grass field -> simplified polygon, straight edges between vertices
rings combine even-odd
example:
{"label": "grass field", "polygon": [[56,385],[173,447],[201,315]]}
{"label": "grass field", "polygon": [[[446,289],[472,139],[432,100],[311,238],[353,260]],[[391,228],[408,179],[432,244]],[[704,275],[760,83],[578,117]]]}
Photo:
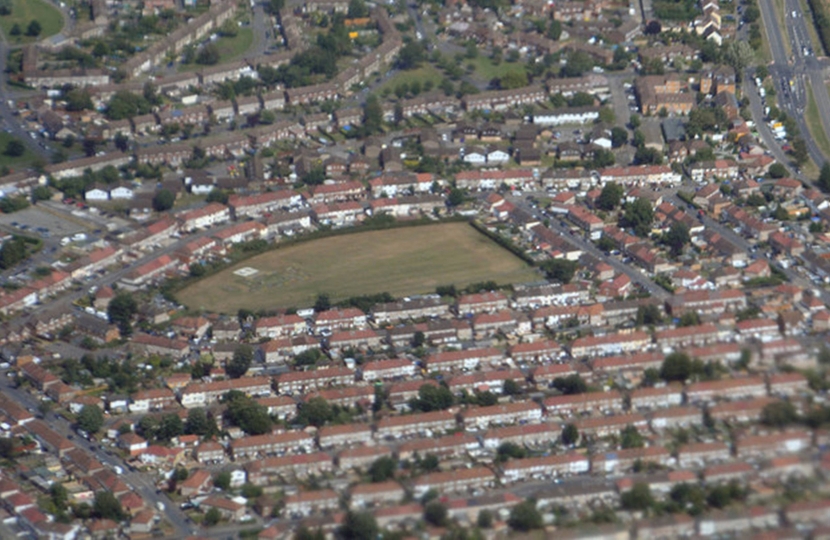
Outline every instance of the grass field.
{"label": "grass field", "polygon": [[518,62],[508,62],[504,60],[496,64],[487,56],[480,54],[473,60],[464,60],[463,64],[472,63],[475,67],[475,75],[480,79],[488,83],[494,79],[499,79],[508,73],[515,71],[524,71],[523,65]]}
{"label": "grass field", "polygon": [[[335,301],[358,295],[388,292],[395,296],[433,292],[438,285],[463,285],[492,279],[501,284],[534,281],[540,277],[532,268],[464,223],[450,223],[352,234],[316,240],[264,253],[195,283],[177,294],[179,301],[195,311],[200,309],[233,314],[242,308],[255,310],[310,306],[321,292],[327,294]],[[237,277],[233,272],[243,267],[251,267],[260,271],[250,278]]]}
{"label": "grass field", "polygon": [[14,172],[21,167],[30,165],[34,161],[36,157],[27,147],[23,155],[18,157],[12,157],[5,154],[5,152],[8,142],[16,138],[6,132],[0,132],[0,167],[5,166]]}
{"label": "grass field", "polygon": [[[10,44],[19,44],[33,42],[57,34],[63,28],[63,17],[57,8],[44,0],[12,0],[12,14],[0,17],[0,27]],[[40,35],[36,37],[30,37],[25,35],[28,26],[32,20],[37,20],[41,25],[42,29]],[[17,37],[11,37],[10,32],[14,24],[18,24],[23,34]]]}
{"label": "grass field", "polygon": [[378,91],[382,93],[385,89],[394,94],[395,89],[403,83],[407,85],[407,87],[416,81],[423,86],[426,81],[431,81],[433,88],[437,88],[443,77],[440,71],[432,65],[426,64],[419,68],[412,70],[398,72],[383,84]]}
{"label": "grass field", "polygon": [[807,87],[808,101],[805,113],[805,119],[810,132],[821,152],[826,156],[830,156],[830,141],[821,120],[811,84],[808,82]]}
{"label": "grass field", "polygon": [[[239,29],[238,34],[233,37],[219,37],[215,42],[220,54],[220,58],[218,64],[222,64],[234,60],[240,59],[252,46],[254,39],[253,30],[249,27],[244,27]],[[203,69],[205,66],[194,63],[192,64],[181,64],[178,69],[179,72],[185,72]]]}

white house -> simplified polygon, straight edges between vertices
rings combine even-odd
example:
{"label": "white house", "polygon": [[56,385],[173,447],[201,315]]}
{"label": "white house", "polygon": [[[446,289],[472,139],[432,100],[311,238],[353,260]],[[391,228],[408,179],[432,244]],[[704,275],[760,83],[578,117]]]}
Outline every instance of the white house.
{"label": "white house", "polygon": [[487,156],[485,152],[479,149],[470,149],[466,151],[462,150],[462,157],[463,161],[469,163],[473,165],[482,165],[486,164]]}
{"label": "white house", "polygon": [[105,201],[109,200],[109,192],[102,188],[97,186],[93,186],[92,188],[86,191],[84,195],[86,201]]}
{"label": "white house", "polygon": [[596,121],[599,117],[599,107],[587,106],[589,107],[580,107],[562,108],[547,112],[535,114],[533,116],[533,123],[538,125],[555,126],[570,124],[584,124]]}
{"label": "white house", "polygon": [[510,158],[509,154],[503,150],[499,149],[494,149],[489,151],[487,155],[487,164],[502,164],[507,162]]}
{"label": "white house", "polygon": [[110,197],[114,200],[128,200],[133,198],[134,194],[133,189],[127,186],[121,185],[114,188],[110,191]]}

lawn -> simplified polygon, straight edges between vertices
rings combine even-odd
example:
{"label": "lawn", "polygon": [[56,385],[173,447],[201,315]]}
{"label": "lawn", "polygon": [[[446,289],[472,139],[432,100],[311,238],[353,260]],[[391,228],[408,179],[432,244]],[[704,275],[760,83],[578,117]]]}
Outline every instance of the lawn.
{"label": "lawn", "polygon": [[[438,285],[464,286],[471,283],[489,280],[502,284],[535,281],[540,277],[532,268],[478,232],[466,223],[450,223],[352,234],[321,239],[273,250],[252,258],[193,284],[178,294],[178,299],[190,308],[235,314],[241,307],[253,310],[310,306],[319,294],[326,293],[334,302],[358,295],[388,292],[395,296],[433,292]],[[244,266],[259,270],[258,274],[247,279],[233,274]]]}
{"label": "lawn", "polygon": [[6,132],[0,132],[0,167],[4,166],[9,168],[13,172],[18,168],[30,165],[37,157],[27,148],[22,156],[14,157],[5,154],[5,152],[8,142],[16,138]]}
{"label": "lawn", "polygon": [[399,85],[404,84],[408,87],[414,82],[418,82],[422,87],[427,81],[431,81],[433,88],[437,88],[443,77],[442,73],[432,65],[426,64],[419,68],[412,70],[398,72],[388,80],[380,87],[379,92],[382,95],[384,91],[388,91],[391,95]]}
{"label": "lawn", "polygon": [[477,78],[489,83],[494,79],[499,79],[508,73],[515,71],[523,72],[524,68],[522,64],[518,62],[508,62],[504,60],[496,64],[487,56],[479,54],[475,59],[469,60],[465,59],[463,62],[465,68],[468,63],[472,63],[475,67],[475,74]]}
{"label": "lawn", "polygon": [[805,119],[809,130],[816,143],[823,155],[830,156],[830,141],[821,120],[811,84],[808,81],[807,86],[808,101],[805,113]]}
{"label": "lawn", "polygon": [[[0,17],[0,27],[11,44],[28,43],[54,35],[61,31],[63,24],[63,17],[58,9],[44,0],[12,0],[12,14]],[[36,37],[29,37],[25,35],[28,26],[32,20],[37,20],[41,25],[42,29],[40,35]],[[11,37],[10,32],[14,24],[18,24],[23,34],[18,37]]]}
{"label": "lawn", "polygon": [[[214,42],[218,49],[220,54],[220,58],[218,64],[222,64],[234,60],[240,59],[252,46],[254,39],[253,30],[249,27],[239,28],[237,35],[233,37],[220,37]],[[181,64],[178,68],[178,72],[185,72],[199,70],[209,66],[204,66],[195,63],[191,64]]]}

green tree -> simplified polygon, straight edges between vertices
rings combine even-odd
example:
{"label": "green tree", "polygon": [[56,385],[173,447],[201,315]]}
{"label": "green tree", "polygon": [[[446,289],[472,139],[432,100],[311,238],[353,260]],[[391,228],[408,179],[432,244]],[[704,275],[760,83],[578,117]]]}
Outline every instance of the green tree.
{"label": "green tree", "polygon": [[374,461],[369,468],[368,472],[371,482],[376,483],[383,482],[394,478],[395,471],[397,467],[396,461],[391,456],[383,456]]}
{"label": "green tree", "polygon": [[93,105],[89,92],[85,89],[74,89],[66,94],[65,98],[67,103],[66,108],[69,111],[93,110]]}
{"label": "green tree", "polygon": [[570,283],[574,276],[578,267],[578,262],[565,259],[550,259],[542,263],[541,267],[549,279],[565,284]]}
{"label": "green tree", "polygon": [[631,203],[626,205],[622,221],[624,226],[632,228],[637,236],[646,237],[651,232],[651,228],[654,218],[654,212],[650,201],[644,198],[638,198]]}
{"label": "green tree", "polygon": [[521,88],[528,85],[528,79],[527,72],[523,70],[511,70],[502,76],[499,80],[499,87],[505,90],[510,89]]}
{"label": "green tree", "polygon": [[667,382],[685,382],[690,376],[692,372],[692,362],[687,354],[680,352],[675,352],[666,356],[660,370],[660,377]]}
{"label": "green tree", "polygon": [[12,157],[19,157],[24,155],[26,149],[24,144],[20,140],[16,139],[12,139],[7,142],[4,152],[5,155]]}
{"label": "green tree", "polygon": [[440,385],[435,385],[425,384],[419,387],[418,397],[411,400],[410,407],[414,410],[425,412],[444,410],[452,406],[454,400],[451,392],[446,386]]}
{"label": "green tree", "polygon": [[615,182],[607,182],[603,188],[597,200],[597,206],[603,210],[610,211],[617,207],[620,203],[624,194],[624,188]]}
{"label": "green tree", "polygon": [[108,317],[110,322],[117,325],[122,336],[129,336],[132,332],[132,319],[136,312],[138,307],[135,299],[130,293],[119,293],[112,299],[108,305],[107,310]]}
{"label": "green tree", "polygon": [[574,395],[584,393],[588,390],[588,385],[579,374],[572,374],[565,377],[556,377],[553,382],[553,387],[566,395]]}
{"label": "green tree", "polygon": [[221,54],[217,46],[213,43],[208,43],[201,48],[197,54],[195,60],[197,64],[204,65],[214,65],[218,64],[221,57]]}
{"label": "green tree", "polygon": [[830,192],[830,163],[826,162],[821,166],[820,174],[818,180],[818,184],[821,190],[825,192]]}
{"label": "green tree", "polygon": [[173,208],[175,201],[175,196],[169,189],[162,189],[154,195],[152,202],[154,210],[158,212],[162,212]]}
{"label": "green tree", "polygon": [[251,398],[240,392],[231,391],[226,394],[224,400],[227,405],[225,416],[230,423],[237,426],[250,435],[259,435],[267,433],[272,429],[272,421],[268,413],[267,408],[259,404]]}
{"label": "green tree", "polygon": [[448,196],[447,202],[451,206],[456,207],[462,205],[465,199],[464,191],[456,187],[452,187]]}
{"label": "green tree", "polygon": [[628,131],[624,128],[618,126],[614,126],[611,131],[611,139],[613,148],[619,148],[623,146],[627,143],[628,139]]}
{"label": "green tree", "polygon": [[681,255],[684,248],[691,240],[688,227],[683,222],[674,222],[669,229],[663,236],[663,242],[670,248],[670,252],[673,257],[677,257]]}
{"label": "green tree", "polygon": [[767,426],[778,428],[783,428],[796,422],[798,418],[798,414],[792,403],[788,401],[777,401],[766,405],[761,412],[761,423]]}
{"label": "green tree", "polygon": [[10,35],[14,37],[18,37],[22,34],[22,30],[19,24],[18,23],[14,23],[11,28],[10,31]]}
{"label": "green tree", "polygon": [[367,512],[348,511],[344,517],[342,524],[337,530],[337,535],[340,540],[376,540],[379,532],[379,528],[375,519],[371,513]]}
{"label": "green tree", "polygon": [[227,364],[225,368],[227,374],[230,378],[234,379],[242,377],[249,369],[252,363],[254,354],[253,349],[249,344],[240,344],[234,351],[233,357],[231,359]]}
{"label": "green tree", "polygon": [[623,508],[630,511],[645,511],[652,507],[655,503],[654,499],[650,491],[649,485],[644,483],[636,483],[630,490],[623,493],[619,499]]}
{"label": "green tree", "polygon": [[297,415],[297,421],[302,424],[320,427],[333,419],[334,413],[332,406],[322,397],[313,397],[301,405]]}
{"label": "green tree", "polygon": [[788,172],[785,166],[778,162],[774,162],[769,168],[768,172],[770,177],[774,179],[784,178],[784,177],[788,176]]}
{"label": "green tree", "polygon": [[519,532],[527,532],[532,530],[541,529],[543,526],[543,519],[534,502],[527,500],[518,504],[512,508],[509,517],[508,524],[512,530]]}
{"label": "green tree", "polygon": [[350,0],[348,7],[348,18],[361,18],[368,17],[369,13],[369,10],[364,0]]}
{"label": "green tree", "polygon": [[561,440],[564,445],[569,446],[575,445],[579,439],[579,434],[578,429],[575,424],[569,422],[563,429],[561,436]]}
{"label": "green tree", "polygon": [[503,463],[511,459],[521,459],[526,457],[527,453],[525,449],[514,443],[510,442],[503,442],[497,449],[496,462]]}
{"label": "green tree", "polygon": [[214,526],[220,522],[221,518],[221,512],[215,507],[211,507],[205,514],[202,522],[204,526],[209,527]]}
{"label": "green tree", "polygon": [[547,30],[546,36],[550,39],[556,41],[560,39],[562,32],[562,26],[560,22],[561,21],[553,20],[550,24]]}
{"label": "green tree", "polygon": [[424,520],[433,526],[440,527],[446,526],[448,519],[448,509],[443,503],[437,500],[433,500],[426,505],[424,511]]}
{"label": "green tree", "polygon": [[124,520],[126,516],[119,501],[111,491],[105,490],[100,490],[95,493],[94,503],[92,512],[94,516],[100,519],[110,519],[117,522]]}
{"label": "green tree", "polygon": [[204,437],[217,432],[218,430],[214,419],[201,407],[189,409],[187,419],[184,426],[185,433]]}
{"label": "green tree", "polygon": [[7,16],[12,14],[13,10],[12,0],[0,0],[0,16]]}
{"label": "green tree", "polygon": [[480,511],[477,517],[476,524],[479,528],[484,529],[488,529],[492,528],[494,520],[493,513],[490,511],[485,509]]}
{"label": "green tree", "polygon": [[104,416],[101,408],[95,405],[85,405],[78,414],[77,420],[77,424],[79,428],[91,434],[95,434],[102,428],[104,421]]}
{"label": "green tree", "polygon": [[416,41],[410,41],[401,48],[398,54],[397,65],[400,70],[409,70],[418,68],[426,58],[426,52],[422,44]]}
{"label": "green tree", "polygon": [[156,436],[161,441],[169,441],[174,438],[181,436],[184,432],[184,425],[179,415],[174,413],[162,416]]}
{"label": "green tree", "polygon": [[213,477],[213,482],[214,486],[226,492],[230,487],[231,477],[230,471],[222,471]]}
{"label": "green tree", "polygon": [[35,37],[39,36],[42,30],[41,24],[36,20],[32,20],[27,27],[26,35],[31,37]]}
{"label": "green tree", "polygon": [[636,448],[640,448],[644,446],[644,440],[637,428],[632,425],[628,425],[620,432],[620,443],[623,449]]}
{"label": "green tree", "polygon": [[372,134],[379,133],[382,129],[383,113],[380,102],[376,95],[372,94],[367,97],[363,110],[363,126],[366,133],[370,135]]}

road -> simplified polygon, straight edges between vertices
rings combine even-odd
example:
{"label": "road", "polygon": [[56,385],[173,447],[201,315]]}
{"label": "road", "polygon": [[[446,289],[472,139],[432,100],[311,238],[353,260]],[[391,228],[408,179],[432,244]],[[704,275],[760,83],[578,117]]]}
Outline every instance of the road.
{"label": "road", "polygon": [[[70,423],[63,416],[48,412],[44,419],[52,429],[67,438],[71,437],[74,444],[111,469],[118,465],[125,471],[122,477],[149,506],[155,507],[159,502],[165,505],[164,515],[167,520],[175,529],[176,537],[183,537],[189,535],[192,527],[184,513],[163,493],[157,493],[155,485],[149,479],[148,475],[137,472],[131,472],[125,462],[115,454],[108,454],[99,446],[90,442],[75,434]],[[21,389],[16,387],[13,379],[3,376],[0,380],[0,392],[9,397],[29,410],[37,410],[39,401],[36,397]]]}
{"label": "road", "polygon": [[[627,275],[633,283],[638,284],[654,297],[664,300],[669,298],[670,294],[664,289],[652,281],[648,276],[638,269],[604,253],[591,242],[580,235],[573,234],[568,226],[564,226],[560,223],[560,219],[554,216],[549,223],[548,228],[560,234],[565,241],[597,259],[609,264],[616,272]],[[532,215],[538,214],[538,210],[531,207],[526,198],[507,195],[509,201]],[[528,194],[546,197],[547,193],[532,193]]]}
{"label": "road", "polygon": [[[785,0],[785,19],[787,38],[783,35],[783,29],[779,27],[772,0],[760,0],[759,5],[772,55],[773,63],[768,67],[776,92],[778,107],[795,120],[807,147],[810,158],[819,166],[826,162],[830,156],[825,156],[819,148],[809,130],[803,115],[807,105],[807,83],[811,86],[823,126],[830,126],[830,102],[824,82],[824,72],[830,65],[829,59],[816,57],[807,27],[809,21],[804,17],[798,0]],[[762,108],[756,103],[751,103],[753,116],[760,130],[764,117]],[[775,158],[788,165],[789,159],[782,160],[778,152],[773,150],[778,144],[768,140],[767,134],[760,132]],[[757,97],[753,84],[745,80],[745,84],[748,88],[751,102]],[[789,39],[792,50],[792,57],[788,58],[784,39]],[[796,168],[794,176],[803,181],[815,180],[806,178]]]}

